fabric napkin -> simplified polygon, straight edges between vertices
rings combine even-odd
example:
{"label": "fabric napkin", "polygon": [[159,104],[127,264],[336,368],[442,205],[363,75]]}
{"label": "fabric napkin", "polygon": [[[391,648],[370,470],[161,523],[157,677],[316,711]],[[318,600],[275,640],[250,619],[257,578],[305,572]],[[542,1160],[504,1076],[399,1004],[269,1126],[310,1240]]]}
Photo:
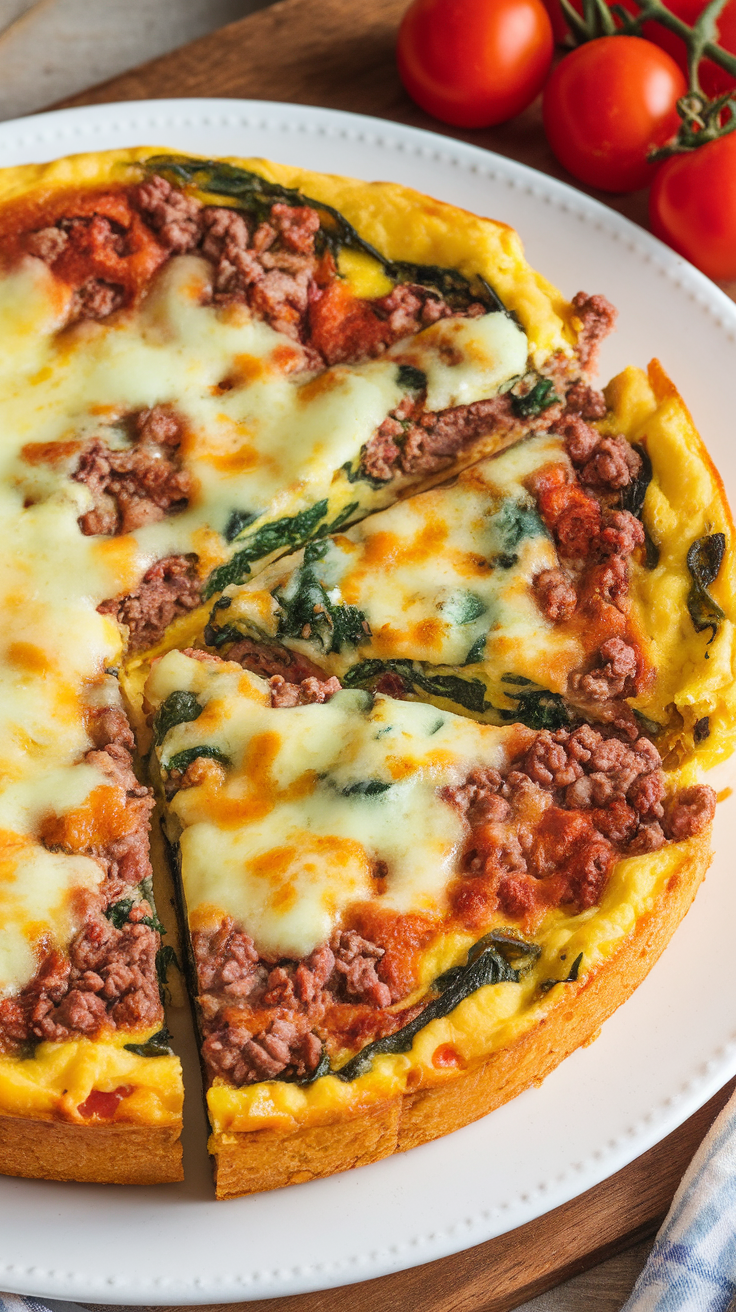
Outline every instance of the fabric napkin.
{"label": "fabric napkin", "polygon": [[[88,1312],[88,1307],[83,1307],[73,1302],[53,1300],[41,1300],[31,1296],[22,1296],[0,1292],[0,1312]],[[115,1312],[133,1312],[133,1309],[122,1309],[115,1309]]]}
{"label": "fabric napkin", "polygon": [[49,1299],[40,1299],[30,1296],[22,1296],[0,1292],[0,1312],[95,1312],[99,1307],[101,1312],[143,1312],[140,1308],[121,1307],[112,1309],[104,1305],[89,1304],[81,1305],[74,1302]]}
{"label": "fabric napkin", "polygon": [[736,1312],[736,1097],[735,1093],[717,1118],[686,1171],[645,1266],[622,1312],[730,1312]]}

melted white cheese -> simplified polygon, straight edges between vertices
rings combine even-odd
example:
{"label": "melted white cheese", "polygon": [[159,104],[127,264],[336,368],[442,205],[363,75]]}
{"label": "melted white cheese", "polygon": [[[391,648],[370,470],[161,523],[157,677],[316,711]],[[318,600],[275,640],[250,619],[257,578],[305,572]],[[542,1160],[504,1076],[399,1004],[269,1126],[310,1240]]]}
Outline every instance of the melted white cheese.
{"label": "melted white cheese", "polygon": [[355,646],[344,643],[339,651],[329,651],[330,634],[323,645],[318,624],[311,635],[283,633],[283,616],[304,582],[303,551],[281,559],[250,583],[226,590],[231,606],[213,617],[214,624],[230,623],[255,636],[276,637],[340,676],[357,663],[374,658],[418,660],[441,666],[464,666],[472,651],[474,664],[482,662],[492,684],[507,672],[537,681],[543,669],[552,691],[565,692],[569,672],[580,664],[581,648],[575,625],[548,622],[534,598],[533,581],[541,571],[559,566],[557,551],[538,514],[526,485],[531,475],[549,463],[569,465],[562,438],[540,434],[464,471],[454,483],[402,501],[327,541],[322,557],[308,565],[335,606],[355,606],[365,617],[367,628]]}
{"label": "melted white cheese", "polygon": [[426,408],[433,412],[478,401],[494,395],[501,384],[523,374],[526,368],[528,345],[526,336],[514,320],[504,313],[491,313],[476,319],[447,319],[439,321],[419,334],[410,344],[401,343],[391,349],[393,355],[421,370],[427,377]]}
{"label": "melted white cheese", "polygon": [[3,830],[0,834],[0,996],[5,996],[23,987],[34,975],[38,965],[37,948],[45,955],[51,945],[64,949],[81,924],[74,896],[77,889],[96,889],[102,878],[102,868],[93,860],[79,856],[73,857],[50,852],[15,834]]}
{"label": "melted white cheese", "polygon": [[173,652],[165,656],[150,675],[145,694],[155,707],[174,691],[193,691],[203,709],[198,719],[172,727],[159,750],[163,768],[177,753],[205,744],[228,756],[229,767],[205,767],[203,783],[180,790],[169,805],[181,828],[182,880],[191,924],[228,915],[248,931],[262,953],[301,958],[326,940],[351,904],[376,896],[371,872],[382,861],[388,870],[378,904],[403,913],[442,910],[446,885],[457,872],[464,827],[458,814],[437,792],[464,779],[474,763],[504,768],[509,731],[480,725],[429,706],[344,690],[325,704],[271,709],[265,682],[233,665],[207,664]]}
{"label": "melted white cheese", "polygon": [[42,329],[53,324],[52,305],[55,288],[28,275],[30,301],[36,296],[39,331],[30,336],[21,330],[29,311],[18,312],[19,328],[8,322],[9,339],[20,338],[19,360],[0,396],[0,410],[8,439],[5,449],[8,470],[24,495],[38,491],[40,472],[15,456],[25,443],[59,442],[96,433],[116,442],[108,427],[127,413],[166,402],[174,404],[189,426],[184,462],[196,479],[198,490],[185,513],[138,530],[134,536],[143,562],[177,551],[197,550],[197,529],[223,530],[233,509],[274,518],[308,507],[328,494],[336,470],[355,459],[376,428],[405,393],[398,380],[397,362],[416,355],[439,402],[452,405],[451,395],[488,396],[526,368],[527,337],[502,313],[431,326],[415,339],[396,344],[382,359],[353,366],[336,365],[312,380],[290,370],[302,360],[299,346],[238,306],[221,309],[201,303],[208,284],[209,264],[191,255],[170,259],[141,308],[108,324],[84,324],[59,337]]}
{"label": "melted white cheese", "polygon": [[[132,591],[151,561],[173,553],[198,553],[207,571],[233,551],[220,535],[234,510],[259,515],[261,522],[294,514],[339,490],[338,505],[376,495],[365,482],[357,496],[338,469],[357,460],[361,447],[406,392],[398,377],[402,342],[383,358],[355,366],[339,365],[314,378],[304,373],[302,348],[242,308],[207,305],[211,267],[197,257],[171,258],[138,308],[103,323],[86,322],[62,330],[71,294],[34,258],[0,278],[0,521],[3,537],[0,578],[0,825],[26,839],[23,879],[49,888],[52,868],[60,890],[86,881],[90,871],[82,859],[57,854],[50,864],[36,834],[45,814],[61,815],[82,801],[103,776],[94,767],[77,764],[91,745],[84,712],[101,695],[106,667],[118,664],[122,643],[116,623],[96,610],[101,601]],[[71,478],[83,442],[96,435],[115,448],[130,444],[124,421],[131,413],[163,403],[172,404],[186,423],[182,457],[196,488],[186,511],[123,538],[83,537],[76,520],[93,504],[89,489]],[[526,338],[502,314],[491,314],[460,328],[428,329],[417,349],[435,396],[490,394],[526,367]],[[31,947],[21,948],[10,909],[5,929],[16,945],[3,950],[4,987],[22,987],[32,963]],[[72,934],[72,919],[59,913],[59,933]],[[452,368],[444,336],[456,338]]]}

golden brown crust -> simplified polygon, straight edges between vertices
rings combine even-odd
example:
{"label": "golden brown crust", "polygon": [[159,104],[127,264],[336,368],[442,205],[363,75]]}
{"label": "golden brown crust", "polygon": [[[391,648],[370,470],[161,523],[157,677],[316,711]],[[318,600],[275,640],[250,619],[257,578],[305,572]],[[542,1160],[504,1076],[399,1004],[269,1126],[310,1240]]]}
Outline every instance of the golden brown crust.
{"label": "golden brown crust", "polygon": [[183,1179],[181,1144],[179,1140],[181,1125],[177,1123],[165,1126],[140,1126],[121,1123],[108,1125],[84,1125],[10,1116],[0,1116],[0,1174],[28,1178],[85,1182],[146,1185],[175,1182]]}
{"label": "golden brown crust", "polygon": [[687,853],[648,913],[641,918],[615,954],[576,985],[568,985],[547,1017],[509,1045],[493,1053],[487,1060],[447,1083],[388,1101],[341,1122],[300,1128],[290,1133],[269,1130],[213,1136],[210,1149],[216,1157],[216,1197],[227,1198],[303,1182],[372,1162],[447,1134],[480,1118],[544,1079],[575,1049],[594,1040],[603,1022],[633,993],[655,963],[690,907],[711,860],[709,830],[687,846]]}
{"label": "golden brown crust", "polygon": [[401,1100],[395,1098],[373,1106],[358,1116],[324,1125],[306,1126],[287,1136],[277,1130],[265,1130],[221,1136],[216,1156],[216,1198],[230,1198],[312,1180],[374,1162],[396,1151],[402,1105]]}

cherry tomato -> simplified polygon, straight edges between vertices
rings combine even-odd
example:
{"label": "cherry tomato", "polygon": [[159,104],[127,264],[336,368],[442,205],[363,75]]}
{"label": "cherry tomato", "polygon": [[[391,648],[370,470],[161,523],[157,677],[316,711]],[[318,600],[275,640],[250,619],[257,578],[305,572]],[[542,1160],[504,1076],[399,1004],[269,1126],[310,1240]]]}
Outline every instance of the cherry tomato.
{"label": "cherry tomato", "polygon": [[[659,22],[651,21],[643,24],[642,35],[670,54],[687,77],[688,73],[687,53],[685,42]],[[702,88],[708,96],[714,97],[734,88],[736,79],[711,60],[705,58],[698,69]],[[736,55],[736,0],[728,0],[716,21],[716,27],[718,43],[727,52]],[[668,0],[668,8],[674,14],[692,27],[702,10],[705,0]],[[551,20],[555,39],[558,43],[562,43],[570,30],[559,0],[544,0]],[[635,17],[640,13],[640,7],[635,0],[618,0],[623,9]],[[574,8],[583,16],[583,0],[570,0]]]}
{"label": "cherry tomato", "polygon": [[[555,42],[562,44],[570,31],[568,23],[563,13],[559,0],[543,0],[551,21]],[[582,18],[582,0],[570,0]]]}
{"label": "cherry tomato", "polygon": [[407,91],[420,106],[444,122],[467,128],[484,127],[503,122],[523,110],[540,92],[550,66],[553,52],[553,38],[550,20],[541,0],[415,0],[405,14],[399,31],[397,53],[399,73]]}
{"label": "cherry tomato", "polygon": [[[643,35],[669,53],[687,75],[686,45],[682,39],[658,23],[650,22],[643,26]],[[704,59],[699,67],[699,78],[704,91],[708,96],[716,96],[736,86],[736,79],[710,60]],[[717,20],[718,44],[731,54],[736,54],[736,0],[728,0]],[[691,26],[702,11],[704,0],[667,0],[668,8],[678,17]],[[627,4],[626,7],[635,10],[637,6]]]}
{"label": "cherry tomato", "polygon": [[650,195],[649,208],[652,231],[714,280],[736,280],[736,132],[684,154],[672,156],[659,167]]}
{"label": "cherry tomato", "polygon": [[686,91],[685,78],[671,57],[652,43],[638,37],[612,36],[589,41],[566,56],[553,72],[545,88],[543,106],[544,124],[549,143],[559,161],[581,182],[611,192],[631,191],[649,184],[657,169],[647,161],[648,151],[672,138],[679,124],[675,103]]}

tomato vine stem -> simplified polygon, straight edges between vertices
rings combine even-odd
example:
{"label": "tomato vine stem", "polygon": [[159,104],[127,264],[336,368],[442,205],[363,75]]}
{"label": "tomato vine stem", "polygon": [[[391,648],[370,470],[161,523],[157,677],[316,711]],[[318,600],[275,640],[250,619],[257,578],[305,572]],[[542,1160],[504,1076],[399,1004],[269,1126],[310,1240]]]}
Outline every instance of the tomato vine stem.
{"label": "tomato vine stem", "polygon": [[605,0],[583,0],[583,14],[579,14],[569,0],[560,0],[561,9],[575,39],[582,42],[604,36],[641,36],[644,23],[655,21],[684,40],[687,50],[689,81],[688,92],[678,101],[677,108],[682,122],[674,140],[649,154],[650,161],[660,161],[674,154],[687,153],[736,130],[736,93],[728,92],[711,100],[703,92],[699,78],[699,67],[704,58],[710,59],[736,79],[736,57],[718,45],[717,19],[728,0],[709,0],[692,26],[678,17],[660,0],[634,0],[639,13],[632,14],[619,3],[608,4]]}
{"label": "tomato vine stem", "polygon": [[711,0],[692,27],[668,9],[662,0],[633,0],[640,11],[634,16],[619,4],[608,5],[605,0],[583,0],[583,15],[579,14],[569,0],[560,0],[561,9],[573,33],[581,42],[605,35],[641,35],[642,24],[655,20],[683,39],[688,47],[689,61],[695,38],[699,47],[698,60],[707,57],[736,78],[736,57],[717,44],[716,21],[727,0]]}

